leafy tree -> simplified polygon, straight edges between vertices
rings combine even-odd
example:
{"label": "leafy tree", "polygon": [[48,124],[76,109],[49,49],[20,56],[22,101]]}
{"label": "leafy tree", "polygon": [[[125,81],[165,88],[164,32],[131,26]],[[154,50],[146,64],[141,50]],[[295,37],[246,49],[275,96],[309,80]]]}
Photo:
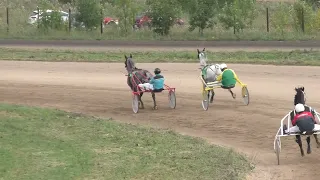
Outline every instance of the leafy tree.
{"label": "leafy tree", "polygon": [[284,36],[285,28],[290,25],[292,18],[290,17],[290,13],[292,10],[292,6],[288,6],[288,5],[282,2],[279,2],[277,7],[271,18],[271,24],[275,27],[276,31],[281,33],[281,34],[284,39]]}
{"label": "leafy tree", "polygon": [[100,0],[77,0],[77,7],[76,5],[77,11],[76,18],[78,22],[83,22],[83,23],[88,30],[89,28],[89,30],[95,27],[98,27],[102,20],[101,13],[101,9]]}
{"label": "leafy tree", "polygon": [[120,20],[120,27],[127,35],[129,28],[131,28],[132,27],[135,17],[138,11],[141,10],[137,3],[136,3],[131,0],[118,0],[114,2],[114,4],[116,9],[115,13]]}
{"label": "leafy tree", "polygon": [[296,1],[293,5],[293,21],[295,29],[298,31],[302,30],[301,25],[302,27],[302,23],[304,23],[306,32],[310,32],[314,30],[318,30],[316,29],[317,23],[314,22],[316,22],[317,16],[315,12],[313,10],[312,5],[307,3],[303,1]]}
{"label": "leafy tree", "polygon": [[301,0],[312,6],[313,10],[315,10],[320,7],[320,1],[318,0]]}
{"label": "leafy tree", "polygon": [[178,1],[176,0],[147,0],[146,4],[149,6],[150,10],[147,15],[152,19],[151,27],[152,26],[154,32],[161,35],[167,35],[170,33],[170,29],[174,24],[175,20],[177,19],[181,12],[181,7]]}
{"label": "leafy tree", "polygon": [[62,4],[66,4],[70,3],[70,4],[75,0],[58,0],[58,2]]}
{"label": "leafy tree", "polygon": [[[183,12],[186,13],[190,13],[193,9],[194,11],[194,7],[197,3],[197,0],[176,0],[180,6]],[[214,1],[216,0],[212,0]]]}
{"label": "leafy tree", "polygon": [[216,8],[218,4],[217,5],[217,1],[213,0],[196,0],[192,2],[194,3],[189,3],[189,22],[190,26],[189,27],[189,31],[193,31],[197,28],[199,28],[199,31],[202,36],[203,34],[203,30],[206,28],[211,28],[213,27],[215,23],[214,18],[217,13]]}
{"label": "leafy tree", "polygon": [[113,6],[115,5],[118,0],[101,0],[101,3],[104,4],[109,4]]}
{"label": "leafy tree", "polygon": [[52,13],[43,12],[41,16],[40,23],[39,21],[39,26],[43,32],[48,32],[49,29],[59,30],[63,30],[61,29],[66,28],[66,24],[63,21],[60,12],[55,10],[56,11],[50,12]]}
{"label": "leafy tree", "polygon": [[[226,29],[234,28],[238,32],[249,26],[251,26],[255,16],[255,8],[256,0],[227,0],[221,5],[223,6],[222,11],[222,12],[219,17],[220,22],[221,22]],[[219,1],[222,2],[224,1]]]}

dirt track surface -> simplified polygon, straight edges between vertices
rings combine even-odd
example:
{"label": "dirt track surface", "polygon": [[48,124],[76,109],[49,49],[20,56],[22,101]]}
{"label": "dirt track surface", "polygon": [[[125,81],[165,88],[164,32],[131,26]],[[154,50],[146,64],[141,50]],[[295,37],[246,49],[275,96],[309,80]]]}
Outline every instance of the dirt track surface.
{"label": "dirt track surface", "polygon": [[83,50],[106,51],[110,50],[127,51],[155,51],[159,50],[163,51],[174,50],[178,51],[185,50],[193,50],[205,48],[210,51],[264,51],[275,50],[290,51],[296,49],[307,49],[320,50],[320,41],[142,41],[108,40],[101,41],[89,40],[55,40],[57,41],[49,40],[0,40],[0,47],[20,48],[51,49],[64,49],[62,50],[71,49]]}
{"label": "dirt track surface", "polygon": [[[317,94],[319,85],[315,81],[319,76],[319,67],[290,67],[247,65],[230,65],[237,73],[243,82],[247,83],[251,97],[251,102],[250,106],[244,106],[240,97],[240,88],[236,87],[237,99],[233,100],[228,92],[221,89],[217,90],[215,100],[207,112],[201,108],[201,95],[198,64],[137,64],[138,67],[151,70],[157,67],[161,68],[166,79],[166,84],[177,87],[177,106],[175,110],[168,108],[167,93],[157,94],[159,110],[152,110],[152,100],[150,94],[144,94],[143,99],[147,108],[134,115],[131,108],[131,95],[126,83],[123,64],[68,63],[36,62],[16,62],[0,61],[0,99],[5,102],[57,108],[69,111],[85,113],[98,116],[111,117],[119,121],[135,123],[162,128],[171,128],[181,133],[201,137],[217,144],[234,148],[249,155],[257,166],[250,178],[255,180],[260,179],[319,179],[320,173],[317,168],[320,164],[319,150],[315,145],[314,138],[312,138],[312,154],[301,158],[298,146],[295,142],[294,138],[282,139],[281,166],[276,165],[276,157],[273,151],[273,142],[275,133],[279,127],[281,118],[293,108],[294,87],[298,85],[304,85],[307,93],[307,103],[317,109],[320,108]],[[306,148],[306,142],[303,137],[304,148]]]}

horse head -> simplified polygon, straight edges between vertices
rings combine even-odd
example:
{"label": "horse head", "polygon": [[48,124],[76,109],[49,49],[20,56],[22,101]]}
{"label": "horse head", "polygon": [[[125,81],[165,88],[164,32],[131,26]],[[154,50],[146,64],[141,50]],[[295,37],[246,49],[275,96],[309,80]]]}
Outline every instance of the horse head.
{"label": "horse head", "polygon": [[294,97],[294,105],[301,103],[301,104],[305,104],[306,100],[305,94],[306,95],[304,90],[306,89],[302,86],[303,87],[296,87],[295,89],[296,93]]}
{"label": "horse head", "polygon": [[205,51],[205,47],[201,52],[198,48],[197,51],[198,55],[197,53],[198,60],[200,61],[200,66],[204,66],[203,67],[207,65],[206,60],[207,62],[207,56]]}
{"label": "horse head", "polygon": [[126,69],[128,65],[128,63],[130,60],[133,61],[132,59],[132,55],[131,53],[129,57],[125,55],[125,62],[124,62]]}

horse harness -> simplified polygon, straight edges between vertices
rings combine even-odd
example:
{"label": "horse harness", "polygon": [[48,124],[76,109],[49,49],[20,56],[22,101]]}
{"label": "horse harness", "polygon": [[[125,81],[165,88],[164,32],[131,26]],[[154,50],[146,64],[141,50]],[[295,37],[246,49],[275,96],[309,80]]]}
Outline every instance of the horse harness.
{"label": "horse harness", "polygon": [[[202,76],[204,80],[205,80],[204,76],[205,78],[207,74],[206,75],[207,71],[208,67],[209,68],[213,71],[215,71],[210,67],[213,65],[210,64],[206,65],[201,69],[202,73]],[[216,69],[220,68],[218,66],[218,65],[215,65]]]}

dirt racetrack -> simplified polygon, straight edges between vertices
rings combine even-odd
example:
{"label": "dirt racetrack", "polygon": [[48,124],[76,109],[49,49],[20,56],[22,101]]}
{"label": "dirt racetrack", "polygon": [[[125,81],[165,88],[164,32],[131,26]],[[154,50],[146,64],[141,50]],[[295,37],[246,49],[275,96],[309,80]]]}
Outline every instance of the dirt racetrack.
{"label": "dirt racetrack", "polygon": [[[177,88],[177,106],[175,110],[168,108],[167,92],[157,95],[159,110],[152,110],[151,94],[144,94],[143,99],[147,108],[134,115],[131,108],[131,95],[126,83],[123,63],[115,64],[102,63],[20,62],[0,61],[0,99],[4,102],[57,108],[69,111],[85,113],[98,116],[109,117],[120,121],[135,123],[162,128],[171,128],[181,133],[201,137],[206,139],[213,143],[230,147],[245,153],[252,158],[253,162],[257,164],[256,168],[248,179],[286,179],[290,180],[307,179],[319,179],[320,173],[317,168],[320,164],[319,152],[312,137],[312,154],[301,158],[298,145],[294,142],[294,138],[282,139],[281,166],[277,165],[276,158],[273,148],[274,135],[279,127],[281,118],[293,108],[294,87],[298,85],[304,85],[307,93],[307,103],[316,109],[320,109],[317,92],[319,86],[316,82],[320,76],[318,67],[291,67],[229,64],[229,67],[235,70],[242,81],[247,84],[250,92],[251,102],[249,106],[244,106],[240,97],[240,88],[236,86],[237,99],[233,100],[230,94],[226,91],[221,89],[217,90],[214,104],[210,104],[209,111],[204,111],[201,106],[201,86],[199,78],[198,64],[137,64],[138,67],[152,70],[156,67],[161,68],[166,79],[166,84]],[[303,137],[303,144],[306,152],[306,142]]]}

